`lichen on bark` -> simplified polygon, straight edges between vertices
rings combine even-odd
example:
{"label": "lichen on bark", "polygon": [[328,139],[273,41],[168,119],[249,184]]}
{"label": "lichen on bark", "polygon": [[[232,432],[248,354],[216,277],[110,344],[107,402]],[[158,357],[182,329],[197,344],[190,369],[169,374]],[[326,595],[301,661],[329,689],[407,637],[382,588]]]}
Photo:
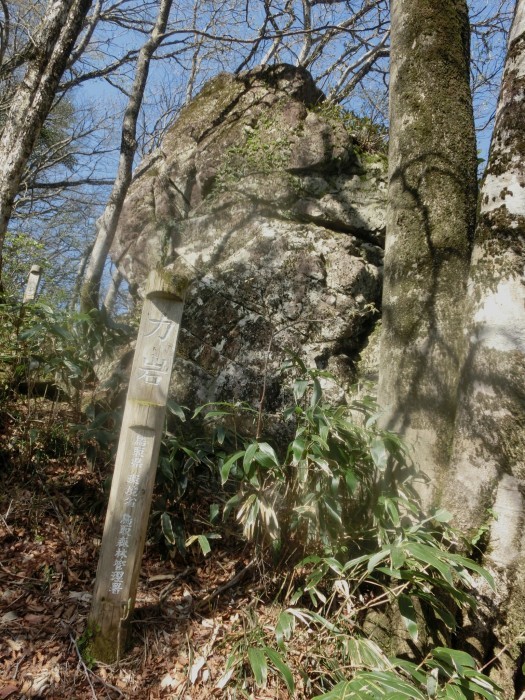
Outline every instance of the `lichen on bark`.
{"label": "lichen on bark", "polygon": [[[479,633],[480,643],[493,644],[495,654],[501,654],[491,673],[504,689],[506,697],[518,697],[525,687],[524,677],[518,662],[524,651],[518,637],[525,628],[523,572],[525,557],[523,530],[525,511],[525,289],[523,277],[525,257],[525,140],[522,133],[525,120],[525,1],[518,0],[509,39],[508,51],[487,167],[481,189],[479,218],[468,285],[464,332],[466,351],[462,370],[452,459],[443,497],[456,513],[462,527],[477,528],[490,511],[494,514],[484,564],[494,569],[497,591],[486,617],[485,628]],[[480,503],[484,503],[487,511],[481,512]]]}
{"label": "lichen on bark", "polygon": [[399,430],[416,446],[422,467],[436,484],[446,467],[452,435],[462,338],[461,300],[465,293],[475,222],[476,196],[476,151],[468,72],[469,56],[467,7],[463,0],[423,1],[394,0],[392,4],[392,29],[390,107],[389,185],[383,302],[383,328],[379,396],[386,413],[385,421],[389,427]]}

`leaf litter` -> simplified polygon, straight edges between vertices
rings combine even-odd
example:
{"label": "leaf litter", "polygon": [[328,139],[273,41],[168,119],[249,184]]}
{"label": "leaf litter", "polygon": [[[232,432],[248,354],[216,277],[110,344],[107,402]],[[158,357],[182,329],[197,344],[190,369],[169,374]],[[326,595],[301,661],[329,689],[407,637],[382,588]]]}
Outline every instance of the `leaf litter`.
{"label": "leaf litter", "polygon": [[[143,558],[129,652],[118,665],[89,664],[77,649],[86,627],[97,564],[104,519],[101,478],[76,459],[72,465],[66,459],[49,461],[41,472],[29,475],[23,470],[13,470],[1,475],[0,516],[0,700],[34,698],[89,700],[125,698],[195,700],[239,697],[237,689],[228,683],[233,673],[225,667],[233,642],[242,635],[239,612],[251,608],[263,623],[271,621],[272,609],[261,601],[261,577],[247,548],[235,538],[221,540],[206,558],[193,547],[186,558],[170,558],[157,540],[148,540]],[[265,700],[290,697],[277,680],[269,680],[266,689],[244,682],[243,697]]]}

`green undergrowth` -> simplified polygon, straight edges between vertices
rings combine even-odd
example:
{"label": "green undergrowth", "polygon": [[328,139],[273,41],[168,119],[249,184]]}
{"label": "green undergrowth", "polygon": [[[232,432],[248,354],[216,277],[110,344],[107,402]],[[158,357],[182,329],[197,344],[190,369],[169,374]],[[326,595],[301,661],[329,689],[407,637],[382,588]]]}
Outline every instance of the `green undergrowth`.
{"label": "green undergrowth", "polygon": [[13,466],[29,469],[44,467],[48,460],[74,454],[87,454],[88,462],[97,451],[103,453],[115,440],[116,414],[110,409],[95,408],[91,401],[96,387],[95,366],[101,358],[110,356],[114,349],[127,340],[127,334],[107,324],[107,319],[97,311],[87,314],[73,312],[39,301],[22,304],[15,298],[5,298],[0,306],[0,416],[3,424],[9,424],[12,435],[9,445],[10,452],[2,457]]}
{"label": "green undergrowth", "polygon": [[[256,554],[252,568],[261,571],[267,583],[261,602],[265,612],[261,618],[256,602],[237,612],[239,625],[223,640],[226,662],[216,686],[232,696],[251,697],[269,684],[283,696],[336,700],[346,698],[503,698],[502,693],[467,652],[454,645],[464,611],[476,611],[478,585],[494,586],[490,573],[462,553],[468,549],[449,524],[450,516],[444,509],[424,513],[414,486],[420,475],[400,437],[377,424],[380,416],[373,398],[362,395],[337,406],[325,399],[325,389],[336,382],[328,372],[308,368],[295,356],[283,369],[283,386],[290,403],[275,420],[291,438],[286,445],[263,435],[264,415],[243,404],[207,404],[192,412],[169,401],[172,428],[164,435],[152,523],[170,548],[184,556],[190,548],[200,548],[203,557],[226,538],[236,537],[241,546],[249,542]],[[103,449],[104,422],[97,426],[97,414],[88,415],[79,398],[93,382],[93,362],[120,341],[98,318],[57,311],[38,303],[22,307],[5,303],[0,307],[3,323],[0,344],[2,359],[3,419],[8,419],[18,454],[13,462],[14,447],[10,446],[9,462],[32,469],[71,450],[85,451],[94,441]],[[48,404],[46,422],[36,410],[39,400],[71,406],[68,420],[58,420]],[[193,504],[203,502],[210,493],[208,516],[195,519]],[[63,392],[54,399],[34,396],[36,389]],[[252,424],[255,437],[238,427]]]}
{"label": "green undergrowth", "polygon": [[[191,418],[207,425],[206,436],[190,442],[183,438],[182,425],[188,414],[183,407],[170,404],[182,430],[167,434],[159,471],[165,508],[156,514],[168,545],[181,548],[199,545],[206,556],[232,519],[237,525],[239,538],[253,542],[259,567],[271,572],[274,595],[272,621],[261,622],[254,609],[240,611],[241,631],[232,638],[224,671],[217,687],[236,689],[240,697],[249,697],[249,688],[278,684],[288,696],[335,700],[346,698],[502,698],[501,692],[467,652],[453,647],[463,611],[476,609],[475,587],[480,580],[493,588],[491,574],[462,553],[464,545],[449,523],[450,515],[443,509],[423,513],[413,484],[422,477],[411,462],[407,448],[396,434],[380,429],[375,401],[367,396],[336,406],[324,400],[323,387],[335,381],[328,372],[309,369],[296,357],[285,368],[294,402],[283,411],[280,421],[291,425],[293,436],[287,446],[273,444],[271,439],[247,437],[234,428],[243,412],[257,412],[238,404],[212,404],[198,408]],[[212,480],[217,497],[200,532],[188,532],[180,521],[174,524],[173,513],[203,475]],[[376,633],[379,619],[387,632],[388,643]]]}

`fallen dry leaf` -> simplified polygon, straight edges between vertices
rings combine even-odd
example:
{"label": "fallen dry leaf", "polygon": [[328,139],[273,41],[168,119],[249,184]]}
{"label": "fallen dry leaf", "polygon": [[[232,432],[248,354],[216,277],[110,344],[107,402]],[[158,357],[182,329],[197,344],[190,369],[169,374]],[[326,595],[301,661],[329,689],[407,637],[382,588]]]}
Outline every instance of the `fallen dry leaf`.
{"label": "fallen dry leaf", "polygon": [[201,656],[196,656],[195,660],[190,669],[189,674],[190,683],[195,684],[199,677],[200,672],[206,662],[205,658]]}
{"label": "fallen dry leaf", "polygon": [[215,685],[215,688],[221,690],[225,687],[231,678],[233,674],[235,669],[231,668],[227,671],[220,677]]}
{"label": "fallen dry leaf", "polygon": [[8,645],[12,651],[16,652],[21,651],[24,645],[22,641],[18,638],[16,639],[12,639],[8,638],[5,640]]}
{"label": "fallen dry leaf", "polygon": [[161,681],[160,686],[163,690],[169,688],[173,690],[176,690],[183,685],[186,681],[186,677],[179,674],[175,671],[171,671],[171,672],[165,675]]}
{"label": "fallen dry leaf", "polygon": [[9,611],[5,613],[4,613],[0,619],[0,623],[2,624],[12,622],[18,619],[19,618],[18,614],[14,611]]}
{"label": "fallen dry leaf", "polygon": [[41,615],[37,615],[30,613],[29,613],[24,616],[24,620],[31,625],[41,625],[45,620],[47,616]]}
{"label": "fallen dry leaf", "polygon": [[21,692],[31,698],[41,696],[45,690],[49,689],[52,683],[59,679],[59,674],[53,669],[43,669],[39,674],[32,678],[27,678],[22,687]]}

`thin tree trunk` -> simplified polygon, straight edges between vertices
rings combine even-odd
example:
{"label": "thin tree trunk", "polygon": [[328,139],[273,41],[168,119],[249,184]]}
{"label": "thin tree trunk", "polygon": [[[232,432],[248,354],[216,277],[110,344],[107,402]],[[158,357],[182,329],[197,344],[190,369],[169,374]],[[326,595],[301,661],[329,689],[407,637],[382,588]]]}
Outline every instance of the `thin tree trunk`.
{"label": "thin tree trunk", "polygon": [[418,465],[429,475],[433,488],[425,500],[433,498],[448,463],[453,431],[462,337],[462,302],[465,292],[474,232],[477,188],[475,137],[469,81],[469,21],[465,0],[392,0],[389,184],[384,279],[383,313],[379,389],[379,401],[385,412],[385,424],[390,428],[400,431],[415,448]]}
{"label": "thin tree trunk", "polygon": [[123,280],[123,276],[117,266],[113,272],[109,286],[105,297],[103,306],[107,315],[110,316],[113,312],[117,298],[118,292],[121,284]]}
{"label": "thin tree trunk", "polygon": [[43,124],[50,111],[60,81],[91,4],[92,0],[55,0],[48,7],[45,20],[36,40],[36,45],[25,74],[13,97],[0,140],[0,275],[2,266],[2,248],[15,197],[18,191],[23,172]]}
{"label": "thin tree trunk", "polygon": [[89,258],[93,249],[94,241],[91,241],[85,248],[80,259],[78,266],[73,289],[70,300],[68,304],[68,309],[71,311],[75,310],[80,297],[80,293],[85,272]]}
{"label": "thin tree trunk", "polygon": [[[523,533],[525,509],[525,290],[523,273],[525,258],[525,0],[518,0],[508,44],[508,51],[487,168],[481,191],[480,211],[469,281],[469,292],[465,331],[468,346],[461,381],[451,475],[443,500],[455,514],[464,531],[475,530],[487,523],[491,507],[498,518],[492,523],[486,564],[493,568],[498,584],[497,596],[503,602],[490,625],[490,635],[498,637],[495,651],[516,639],[525,629],[525,539]],[[495,678],[503,684],[507,697],[513,697],[520,653],[518,645],[513,645],[501,658]]]}
{"label": "thin tree trunk", "polygon": [[131,181],[133,162],[137,148],[136,133],[138,117],[148,76],[151,58],[163,39],[173,0],[160,0],[159,10],[156,22],[148,39],[139,52],[133,85],[123,120],[120,155],[117,174],[110,197],[103,213],[97,222],[97,233],[92,253],[86,269],[81,292],[81,310],[87,312],[99,306],[100,286],[106,260],[115,234],[123,204]]}

